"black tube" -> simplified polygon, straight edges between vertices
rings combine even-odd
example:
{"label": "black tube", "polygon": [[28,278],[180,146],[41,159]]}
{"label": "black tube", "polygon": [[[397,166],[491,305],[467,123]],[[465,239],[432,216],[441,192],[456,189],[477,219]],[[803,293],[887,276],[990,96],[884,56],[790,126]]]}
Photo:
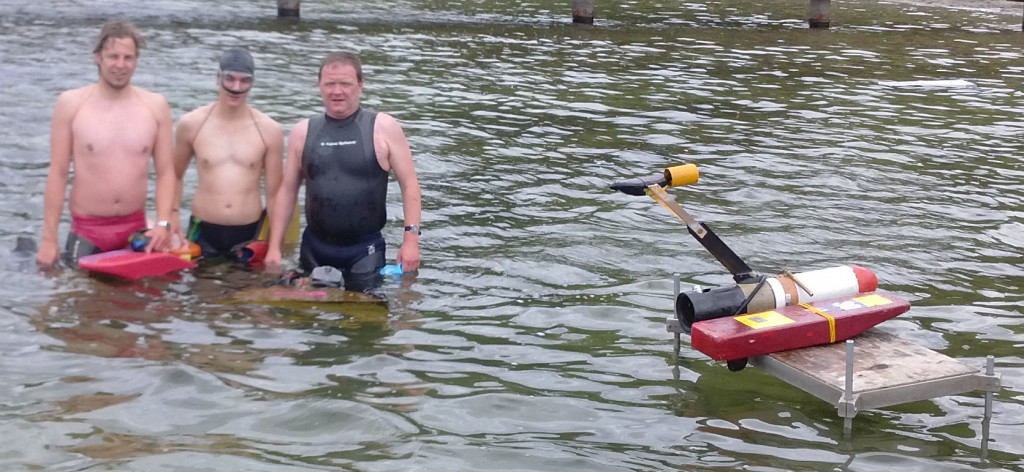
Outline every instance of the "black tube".
{"label": "black tube", "polygon": [[732,316],[745,304],[746,297],[739,285],[728,285],[715,287],[698,292],[682,292],[677,296],[675,304],[675,313],[684,331],[689,334],[693,323],[700,321]]}

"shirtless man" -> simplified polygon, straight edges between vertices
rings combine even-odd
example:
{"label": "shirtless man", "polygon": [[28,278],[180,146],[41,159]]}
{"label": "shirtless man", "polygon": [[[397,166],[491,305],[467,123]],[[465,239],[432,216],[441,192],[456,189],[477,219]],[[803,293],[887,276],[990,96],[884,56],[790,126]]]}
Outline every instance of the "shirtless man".
{"label": "shirtless man", "polygon": [[[192,213],[186,238],[200,245],[204,257],[232,256],[233,249],[239,244],[257,239],[265,208],[272,209],[275,194],[281,182],[284,141],[282,128],[275,120],[248,105],[247,98],[254,81],[254,60],[246,49],[232,48],[223,52],[217,77],[219,99],[182,116],[177,125],[174,156],[179,196],[185,171],[194,155],[197,164],[198,184],[192,203]],[[261,177],[265,178],[266,194],[266,208],[261,198]]]}
{"label": "shirtless man", "polygon": [[298,122],[293,128],[289,137],[288,157],[283,180],[271,216],[271,227],[265,264],[270,268],[280,265],[282,241],[294,207],[300,185],[305,181],[306,194],[305,205],[307,227],[303,234],[300,250],[300,263],[305,272],[322,265],[341,270],[346,290],[363,291],[374,288],[378,272],[384,266],[386,246],[381,232],[386,222],[386,199],[389,174],[394,172],[401,189],[405,223],[404,237],[396,259],[405,271],[415,271],[420,265],[419,241],[421,208],[421,192],[410,147],[399,122],[390,115],[361,108],[360,101],[363,85],[361,62],[355,54],[344,52],[328,54],[321,66],[317,81],[326,112]]}
{"label": "shirtless man", "polygon": [[37,262],[44,267],[54,266],[59,256],[58,228],[65,201],[70,171],[73,163],[74,179],[68,199],[72,223],[65,250],[64,262],[73,268],[81,256],[127,247],[130,234],[146,227],[145,207],[151,157],[156,173],[156,226],[147,232],[150,241],[145,250],[165,250],[168,243],[175,181],[172,153],[172,121],[170,107],[163,96],[131,85],[143,39],[131,23],[117,21],[108,23],[102,28],[93,54],[100,78],[96,84],[63,92],[56,102],[51,125],[51,157],[44,199],[44,220]]}

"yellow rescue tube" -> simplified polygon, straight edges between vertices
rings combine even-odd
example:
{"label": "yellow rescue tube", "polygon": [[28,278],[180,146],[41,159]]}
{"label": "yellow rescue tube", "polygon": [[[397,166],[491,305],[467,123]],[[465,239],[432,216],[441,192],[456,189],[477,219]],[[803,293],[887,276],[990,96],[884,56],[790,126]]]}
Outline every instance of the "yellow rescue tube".
{"label": "yellow rescue tube", "polygon": [[[286,244],[299,242],[300,236],[300,224],[299,207],[297,203],[292,213],[292,218],[286,230],[284,241]],[[269,219],[265,218],[261,227],[257,240],[264,241],[269,240]]]}

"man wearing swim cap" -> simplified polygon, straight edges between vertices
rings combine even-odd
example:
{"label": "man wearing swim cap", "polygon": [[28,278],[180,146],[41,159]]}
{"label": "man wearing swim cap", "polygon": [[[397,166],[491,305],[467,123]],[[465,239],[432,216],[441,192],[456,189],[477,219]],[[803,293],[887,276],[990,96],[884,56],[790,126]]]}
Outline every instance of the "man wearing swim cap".
{"label": "man wearing swim cap", "polygon": [[72,222],[65,249],[64,262],[73,268],[81,256],[127,247],[130,234],[146,227],[145,213],[151,159],[156,171],[156,227],[147,232],[150,241],[145,250],[165,250],[168,242],[175,183],[172,150],[172,118],[168,101],[161,95],[131,85],[143,39],[132,23],[117,21],[104,24],[93,52],[99,78],[95,84],[63,92],[56,102],[51,123],[51,155],[44,199],[44,221],[36,263],[44,267],[53,266],[59,257],[57,234],[72,166],[74,178],[68,200]]}
{"label": "man wearing swim cap", "polygon": [[282,240],[296,201],[299,188],[305,181],[305,211],[307,227],[303,233],[300,251],[300,264],[306,272],[323,265],[341,269],[346,290],[363,291],[376,287],[379,271],[385,263],[385,243],[381,233],[386,221],[386,200],[389,175],[393,171],[401,189],[405,223],[404,237],[396,258],[405,271],[415,271],[420,265],[419,238],[420,231],[421,195],[410,147],[399,122],[387,114],[360,108],[363,79],[360,58],[349,51],[328,54],[321,65],[317,82],[326,111],[298,122],[293,128],[289,137],[288,157],[280,190],[270,216],[271,226],[269,246],[265,261],[270,268],[280,264]]}
{"label": "man wearing swim cap", "polygon": [[[217,77],[218,99],[182,116],[177,125],[174,152],[175,168],[178,180],[178,198],[180,202],[184,175],[191,160],[195,157],[198,183],[192,202],[191,216],[186,238],[200,245],[204,258],[233,255],[232,249],[240,244],[257,238],[265,208],[272,208],[273,200],[281,181],[284,141],[282,127],[272,118],[248,105],[247,98],[255,79],[255,65],[251,54],[243,48],[232,48],[223,52]],[[261,192],[261,178],[265,179],[266,207]]]}

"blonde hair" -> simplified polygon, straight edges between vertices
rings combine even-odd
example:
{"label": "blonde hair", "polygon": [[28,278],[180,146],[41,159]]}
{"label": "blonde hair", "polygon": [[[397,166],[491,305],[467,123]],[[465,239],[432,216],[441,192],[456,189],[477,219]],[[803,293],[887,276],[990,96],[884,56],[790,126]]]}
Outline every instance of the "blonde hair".
{"label": "blonde hair", "polygon": [[101,52],[110,39],[129,38],[134,41],[136,48],[136,55],[144,46],[144,40],[135,25],[127,21],[112,21],[105,24],[101,30],[95,47],[93,53],[96,54]]}

